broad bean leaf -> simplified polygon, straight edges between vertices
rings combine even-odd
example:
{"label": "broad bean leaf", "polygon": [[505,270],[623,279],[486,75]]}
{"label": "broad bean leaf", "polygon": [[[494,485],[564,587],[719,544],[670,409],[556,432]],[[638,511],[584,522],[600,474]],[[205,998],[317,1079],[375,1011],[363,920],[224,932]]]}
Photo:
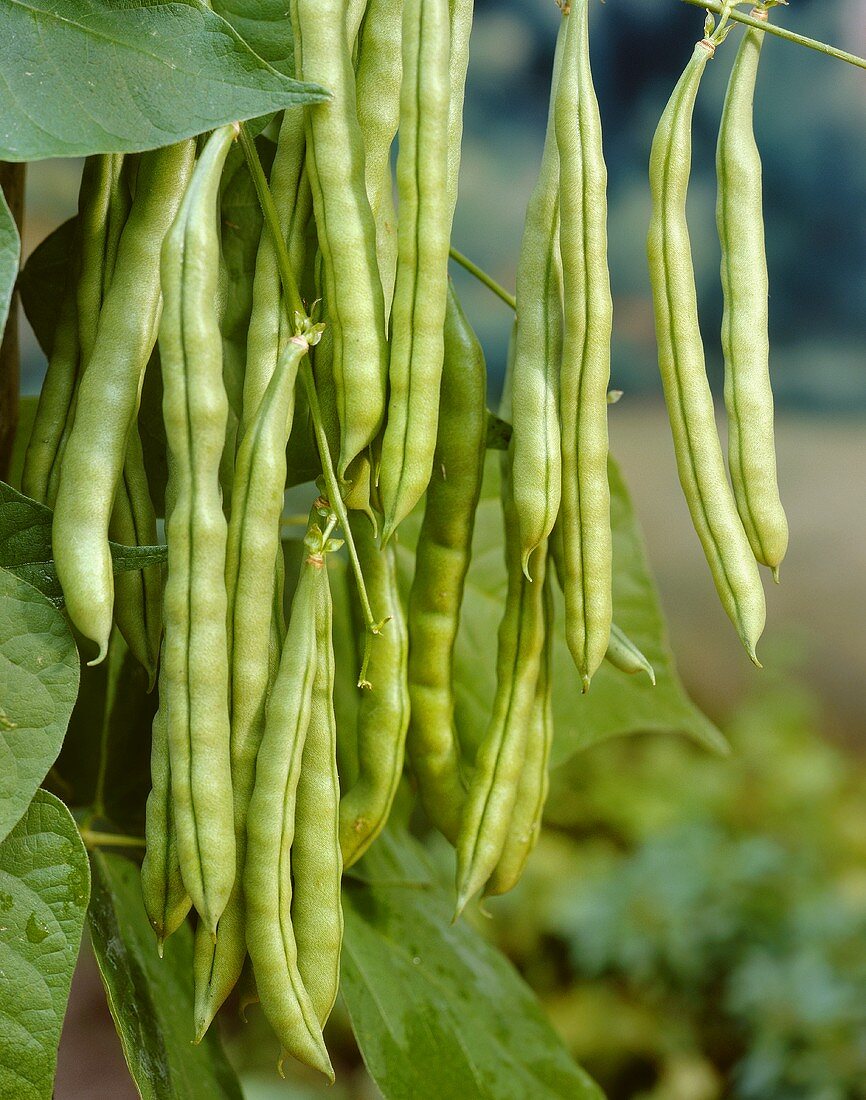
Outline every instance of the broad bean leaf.
{"label": "broad bean leaf", "polygon": [[286,0],[213,0],[212,8],[227,21],[259,56],[280,72],[288,76],[294,76],[294,44],[291,25]]}
{"label": "broad bean leaf", "polygon": [[[555,738],[551,763],[561,763],[580,750],[611,736],[641,732],[680,732],[713,750],[726,752],[726,743],[720,733],[689,699],[676,671],[656,590],[648,568],[643,542],[626,487],[613,459],[609,469],[614,550],[614,615],[618,624],[641,649],[656,669],[657,685],[654,689],[645,676],[628,676],[605,664],[594,676],[590,692],[585,696],[564,639],[562,598],[555,585],[557,624],[554,646],[554,704]],[[472,757],[485,731],[495,688],[495,631],[501,614],[506,587],[501,509],[499,499],[499,457],[493,453],[487,457],[485,480],[476,520],[472,562],[467,581],[455,666],[456,722],[468,756]],[[414,564],[414,550],[422,512],[418,510],[400,526],[401,581],[408,587]]]}
{"label": "broad bean leaf", "polygon": [[71,270],[77,223],[77,218],[73,217],[64,222],[44,238],[31,254],[23,267],[18,280],[19,293],[26,316],[46,357],[50,357],[53,347],[55,331],[59,313],[58,304],[63,300]]}
{"label": "broad bean leaf", "polygon": [[146,916],[141,895],[140,873],[136,864],[118,855],[97,851],[92,856],[93,888],[88,924],[96,957],[129,1069],[143,1100],[200,1100],[205,1097],[223,1100],[241,1100],[240,1086],[223,1052],[214,1027],[197,1046],[193,1043],[192,932],[185,924],[166,942],[164,958],[159,958],[153,933]]}
{"label": "broad bean leaf", "polygon": [[38,591],[11,572],[0,568],[0,838],[4,838],[21,816],[58,755],[77,694],[79,679],[79,658],[73,638],[63,615]]}
{"label": "broad bean leaf", "polygon": [[[57,606],[62,606],[63,598],[54,563],[51,541],[52,510],[15,490],[4,482],[0,482],[0,565],[35,587]],[[166,546],[126,546],[109,541],[114,572],[135,570],[166,561]]]}
{"label": "broad bean leaf", "polygon": [[0,1051],[0,1095],[21,1100],[51,1100],[58,1046],[89,895],[89,871],[87,855],[74,822],[64,804],[46,791],[38,791],[20,821],[0,846]]}
{"label": "broad bean leaf", "polygon": [[0,335],[4,330],[18,273],[20,254],[20,238],[16,224],[1,189],[0,191]]}
{"label": "broad bean leaf", "polygon": [[571,1100],[601,1100],[602,1094],[588,1075],[573,1062],[534,996],[505,958],[463,920],[452,926],[453,897],[436,882],[420,846],[407,835],[387,832],[376,843],[353,874],[344,880],[345,932],[341,988],[365,1064],[387,1100],[417,1096],[466,1097],[508,1100],[567,1098]]}
{"label": "broad bean leaf", "polygon": [[199,0],[77,0],[0,0],[0,19],[4,29],[0,57],[6,92],[0,105],[0,159],[17,161],[108,152],[133,152],[166,145],[232,121],[253,118],[295,103],[320,101],[328,94],[318,86],[297,82],[258,56],[227,21]]}

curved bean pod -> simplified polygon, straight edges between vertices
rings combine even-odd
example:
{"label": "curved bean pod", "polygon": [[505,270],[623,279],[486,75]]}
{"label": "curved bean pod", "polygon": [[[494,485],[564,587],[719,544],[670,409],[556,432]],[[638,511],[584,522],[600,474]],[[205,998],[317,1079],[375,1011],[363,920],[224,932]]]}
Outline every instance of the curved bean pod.
{"label": "curved bean pod", "polygon": [[696,291],[686,213],[686,201],[691,162],[691,121],[700,79],[714,48],[711,43],[699,42],[663,114],[653,142],[650,164],[652,214],[648,240],[648,255],[655,310],[660,369],[673,436],[679,476],[688,506],[724,609],[736,627],[748,655],[757,664],[755,648],[765,623],[765,600],[757,567],[726,477],[706,372],[697,309]]}
{"label": "curved bean pod", "polygon": [[407,681],[408,638],[397,582],[395,551],[393,547],[380,549],[369,521],[356,514],[350,514],[350,524],[371,604],[388,619],[380,635],[373,640],[368,675],[371,687],[363,690],[358,707],[357,734],[358,778],[340,801],[340,837],[344,866],[349,867],[359,859],[385,826],[402,774],[406,734],[409,718],[409,701]]}
{"label": "curved bean pod", "polygon": [[159,257],[163,238],[175,216],[192,169],[195,142],[187,141],[141,155],[135,198],[121,238],[111,285],[101,309],[93,350],[80,384],[74,423],[65,450],[53,521],[53,553],[69,616],[84,635],[99,644],[98,662],[104,658],[111,626],[114,586],[107,534],[112,506],[124,463],[128,431],[135,415],[142,377],[155,339],[160,300]]}
{"label": "curved bean pod", "polygon": [[320,83],[335,93],[330,101],[307,108],[307,165],[324,268],[326,297],[333,338],[333,364],[341,438],[338,474],[344,475],[350,463],[377,435],[384,415],[387,362],[384,298],[376,260],[376,230],[364,183],[364,146],[357,116],[354,73],[345,23],[346,0],[294,0],[292,10],[296,55],[296,72],[306,80]]}
{"label": "curved bean pod", "polygon": [[447,193],[450,82],[449,77],[449,12],[447,0],[405,0],[403,24],[403,82],[400,107],[400,138],[397,162],[397,179],[399,208],[397,273],[391,319],[390,391],[379,478],[384,517],[382,539],[384,544],[424,493],[431,475],[436,438],[439,393],[444,352],[443,333],[447,295],[447,270],[452,216]]}
{"label": "curved bean pod", "polygon": [[216,296],[218,275],[217,193],[221,171],[236,131],[231,125],[215,131],[206,144],[162,250],[162,286],[164,305],[159,335],[164,392],[163,410],[170,463],[169,495],[174,502],[166,524],[168,571],[164,602],[165,635],[164,678],[168,710],[172,784],[180,863],[186,887],[208,931],[214,935],[235,878],[235,844],[229,747],[228,668],[226,629],[227,598],[222,578],[225,572],[226,524],[220,499],[219,472],[225,437],[228,404],[222,377],[222,352]]}
{"label": "curved bean pod", "polygon": [[577,0],[568,18],[562,73],[556,98],[555,125],[560,161],[560,244],[563,264],[564,326],[561,390],[562,447],[562,534],[565,569],[566,639],[586,691],[608,648],[612,610],[612,543],[607,465],[608,451],[607,397],[610,368],[612,304],[607,258],[607,173],[603,155],[601,125],[589,61],[588,0]]}
{"label": "curved bean pod", "polygon": [[454,724],[453,661],[465,580],[469,567],[476,509],[480,495],[486,444],[486,369],[483,351],[450,284],[445,326],[445,348],[436,449],[431,480],[427,490],[424,517],[416,546],[415,569],[408,605],[409,656],[408,679],[411,709],[407,751],[422,803],[429,819],[452,843],[456,842],[465,790],[460,761],[460,748]]}
{"label": "curved bean pod", "polygon": [[557,229],[559,221],[559,161],[554,124],[554,106],[559,83],[567,18],[560,22],[551,88],[551,99],[539,177],[528,204],[518,264],[516,284],[517,318],[512,374],[513,492],[520,533],[522,567],[528,577],[532,552],[549,536],[559,511],[562,487],[559,393],[562,350],[562,266]]}
{"label": "curved bean pod", "polygon": [[717,221],[722,251],[721,273],[724,298],[722,341],[725,364],[725,401],[728,418],[728,457],[731,480],[738,511],[756,560],[772,570],[775,579],[788,546],[788,524],[778,491],[773,422],[773,398],[769,374],[768,281],[763,225],[762,166],[753,128],[753,105],[755,85],[764,31],[749,27],[737,53],[726,94],[717,147],[718,202]]}

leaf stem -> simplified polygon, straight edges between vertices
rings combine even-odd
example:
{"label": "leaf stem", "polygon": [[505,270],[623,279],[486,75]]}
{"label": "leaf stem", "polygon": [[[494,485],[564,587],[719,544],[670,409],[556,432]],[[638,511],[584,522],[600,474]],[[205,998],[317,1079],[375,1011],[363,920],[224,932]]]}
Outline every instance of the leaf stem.
{"label": "leaf stem", "polygon": [[91,830],[85,827],[80,827],[79,831],[83,842],[88,849],[103,847],[146,848],[146,842],[144,838],[130,836],[122,834],[107,833]]}
{"label": "leaf stem", "polygon": [[450,257],[495,294],[513,310],[516,311],[517,306],[515,297],[511,294],[488,274],[467,257],[452,246],[449,251]]}
{"label": "leaf stem", "polygon": [[[758,28],[783,39],[808,48],[866,70],[866,59],[779,26],[734,10],[729,10],[729,18],[750,27]],[[726,5],[719,0],[683,0],[685,3],[708,10],[716,14],[722,14]]]}
{"label": "leaf stem", "polygon": [[269,229],[276,254],[281,282],[288,306],[290,319],[296,316],[301,320],[308,317],[299,291],[283,236],[275,203],[269,188],[255,144],[245,124],[241,123],[239,127],[239,140],[251,174],[265,221]]}

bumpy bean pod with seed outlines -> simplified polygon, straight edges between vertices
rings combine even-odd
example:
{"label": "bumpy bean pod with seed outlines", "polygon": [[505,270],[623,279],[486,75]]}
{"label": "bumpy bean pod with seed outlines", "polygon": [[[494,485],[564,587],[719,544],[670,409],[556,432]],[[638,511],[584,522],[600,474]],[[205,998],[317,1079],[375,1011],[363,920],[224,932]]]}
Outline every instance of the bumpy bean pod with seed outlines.
{"label": "bumpy bean pod with seed outlines", "polygon": [[703,547],[722,605],[734,624],[751,659],[757,664],[755,648],[765,623],[765,601],[757,566],[727,481],[707,377],[697,309],[696,289],[686,214],[686,199],[691,166],[691,121],[701,77],[715,48],[711,42],[701,41],[696,48],[662,116],[653,143],[650,164],[652,212],[648,241],[649,267],[654,300],[660,371],[671,425],[679,475],[692,520]]}
{"label": "bumpy bean pod with seed outlines", "polygon": [[[725,363],[725,398],[728,420],[728,454],[730,475],[738,510],[756,560],[772,569],[775,578],[788,546],[788,524],[778,493],[773,420],[773,399],[769,373],[768,280],[763,228],[762,165],[753,130],[753,105],[755,85],[764,32],[755,28],[748,28],[734,62],[722,116],[717,149],[718,202],[717,221],[722,250],[721,274],[724,297],[722,340]],[[766,18],[768,14],[757,9],[751,15]]]}
{"label": "bumpy bean pod with seed outlines", "polygon": [[231,125],[215,131],[204,148],[176,218],[164,241],[161,267],[164,304],[159,337],[164,390],[163,409],[170,465],[169,495],[174,503],[167,521],[168,569],[164,602],[165,637],[163,674],[168,715],[172,786],[180,863],[185,885],[208,931],[214,935],[235,878],[235,845],[229,747],[228,676],[225,585],[226,524],[220,500],[219,473],[225,438],[228,405],[222,375],[222,350],[216,297],[218,273],[217,196],[221,171],[236,131]]}

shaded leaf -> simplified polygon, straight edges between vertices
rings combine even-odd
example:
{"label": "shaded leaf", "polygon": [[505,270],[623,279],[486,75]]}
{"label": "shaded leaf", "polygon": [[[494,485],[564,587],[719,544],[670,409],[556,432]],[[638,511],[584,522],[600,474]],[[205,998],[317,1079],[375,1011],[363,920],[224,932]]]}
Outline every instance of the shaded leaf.
{"label": "shaded leaf", "polygon": [[59,312],[57,306],[63,299],[72,268],[72,258],[74,250],[77,218],[73,217],[64,222],[44,238],[27,259],[18,279],[18,288],[23,308],[41,348],[47,357],[51,355]]}
{"label": "shaded leaf", "polygon": [[19,819],[58,755],[77,694],[79,679],[79,659],[75,644],[64,617],[35,589],[7,570],[0,568],[0,838],[5,837]]}
{"label": "shaded leaf", "polygon": [[287,3],[283,0],[213,0],[213,9],[226,20],[258,55],[280,72],[288,76],[294,76],[294,44]]}
{"label": "shaded leaf", "polygon": [[0,0],[0,16],[4,29],[0,57],[6,91],[0,105],[0,159],[16,161],[107,152],[132,152],[163,146],[231,122],[256,117],[292,104],[321,100],[326,94],[317,86],[296,82],[259,58],[228,23],[198,0],[79,0],[73,6],[63,0]]}
{"label": "shaded leaf", "polygon": [[[52,510],[0,481],[0,565],[36,588],[57,606],[63,606],[63,597],[54,564],[51,538]],[[127,546],[109,541],[114,572],[142,569],[147,566],[164,562],[167,557],[166,546]]]}
{"label": "shaded leaf", "polygon": [[185,924],[166,942],[164,958],[160,959],[142,901],[140,875],[137,865],[119,855],[98,851],[92,856],[93,890],[88,920],[94,951],[129,1068],[143,1100],[199,1100],[206,1097],[241,1100],[241,1089],[220,1044],[213,1028],[198,1046],[193,1043],[192,932]]}
{"label": "shaded leaf", "polygon": [[571,1100],[601,1100],[601,1092],[584,1071],[572,1061],[532,993],[505,958],[464,921],[452,926],[453,897],[436,882],[419,845],[407,836],[386,832],[358,866],[364,882],[348,876],[344,883],[345,936],[343,954],[342,991],[365,1064],[387,1100],[402,1100],[407,1097],[465,1097],[516,1100],[562,1097]]}
{"label": "shaded leaf", "polygon": [[0,846],[0,1058],[0,1095],[21,1100],[48,1100],[52,1096],[58,1045],[80,942],[89,893],[88,858],[74,821],[65,806],[51,794],[38,790],[20,821]]}
{"label": "shaded leaf", "polygon": [[16,223],[3,194],[0,189],[0,335],[4,330],[18,273],[20,253],[20,239]]}

